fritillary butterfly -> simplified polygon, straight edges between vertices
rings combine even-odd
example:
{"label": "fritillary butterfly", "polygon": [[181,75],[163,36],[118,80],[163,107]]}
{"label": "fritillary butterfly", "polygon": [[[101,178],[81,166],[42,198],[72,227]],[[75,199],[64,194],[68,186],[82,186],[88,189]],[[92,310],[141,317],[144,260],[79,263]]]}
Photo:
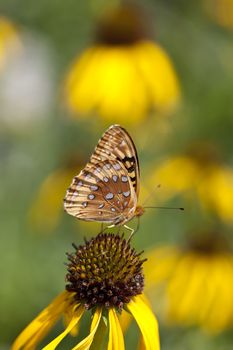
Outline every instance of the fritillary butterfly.
{"label": "fritillary butterfly", "polygon": [[125,129],[118,125],[112,125],[103,135],[96,146],[95,150],[85,168],[81,171],[79,175],[75,176],[71,184],[66,193],[64,201],[64,208],[67,213],[85,221],[95,221],[105,223],[112,226],[123,225],[136,216],[140,216],[144,213],[144,209],[137,205],[139,190],[139,166],[136,148],[131,138]]}

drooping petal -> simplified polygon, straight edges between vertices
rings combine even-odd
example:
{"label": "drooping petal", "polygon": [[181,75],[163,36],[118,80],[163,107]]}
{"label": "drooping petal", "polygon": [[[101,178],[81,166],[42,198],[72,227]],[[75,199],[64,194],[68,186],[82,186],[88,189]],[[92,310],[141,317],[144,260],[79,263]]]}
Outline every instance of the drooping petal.
{"label": "drooping petal", "polygon": [[[69,324],[70,323],[73,316],[72,308],[70,308],[64,311],[63,319],[64,327],[65,329]],[[78,335],[79,327],[80,323],[76,324],[72,330],[71,328],[70,334],[74,337]]]}
{"label": "drooping petal", "polygon": [[39,342],[49,331],[59,319],[66,308],[68,303],[70,302],[70,293],[64,291],[46,308],[28,325],[16,339],[12,346],[12,350],[27,349],[33,349]]}
{"label": "drooping petal", "polygon": [[115,309],[110,309],[109,312],[109,335],[108,350],[123,350],[125,349],[124,342],[123,334],[118,317],[116,313]]}
{"label": "drooping petal", "polygon": [[145,346],[145,350],[159,350],[160,348],[158,328],[158,324],[156,319],[150,308],[145,300],[145,296],[138,295],[131,300],[127,305],[128,310],[129,310],[135,319],[141,331],[143,338]]}
{"label": "drooping petal", "polygon": [[119,320],[123,333],[125,333],[129,327],[132,320],[132,315],[130,313],[123,309],[120,315],[119,316]]}
{"label": "drooping petal", "polygon": [[73,346],[72,350],[88,350],[90,347],[92,343],[96,332],[100,322],[102,314],[102,308],[97,308],[97,310],[95,312],[91,325],[90,334],[85,338],[78,344],[74,347]]}
{"label": "drooping petal", "polygon": [[106,338],[107,333],[108,329],[108,327],[106,319],[102,316],[99,323],[96,333],[95,333],[93,341],[90,348],[92,350],[99,349],[97,350],[103,349],[103,345]]}
{"label": "drooping petal", "polygon": [[80,305],[75,311],[74,309],[74,314],[69,324],[65,330],[51,342],[45,347],[44,346],[43,350],[52,350],[56,349],[56,348],[68,333],[70,333],[73,328],[74,328],[81,318],[85,310],[84,306],[82,306]]}

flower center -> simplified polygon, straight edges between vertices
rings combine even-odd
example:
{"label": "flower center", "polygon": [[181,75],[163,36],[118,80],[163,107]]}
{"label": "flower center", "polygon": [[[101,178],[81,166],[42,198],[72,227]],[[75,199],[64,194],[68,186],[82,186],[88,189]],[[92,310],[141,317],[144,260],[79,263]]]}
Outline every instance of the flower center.
{"label": "flower center", "polygon": [[96,33],[97,35],[97,42],[102,43],[108,45],[128,45],[133,44],[138,41],[149,37],[148,33],[149,31],[147,27],[148,23],[146,19],[142,10],[134,6],[125,5],[119,8],[111,13],[107,13],[107,16],[103,18],[97,27]]}
{"label": "flower center", "polygon": [[204,231],[200,233],[197,233],[189,238],[189,241],[186,247],[189,250],[195,251],[200,254],[203,254],[214,255],[218,253],[224,253],[229,252],[231,251],[229,242],[228,241],[225,235],[220,233],[217,231]]}
{"label": "flower center", "polygon": [[142,268],[142,264],[146,259],[142,260],[140,257],[141,253],[137,253],[130,245],[130,243],[118,235],[110,234],[100,234],[83,245],[78,246],[74,245],[75,253],[68,254],[68,272],[66,276],[67,283],[66,288],[69,291],[74,293],[75,300],[84,304],[88,310],[97,305],[102,305],[108,308],[115,307],[121,310],[126,302],[127,304],[132,297],[142,293],[144,285],[144,278]]}

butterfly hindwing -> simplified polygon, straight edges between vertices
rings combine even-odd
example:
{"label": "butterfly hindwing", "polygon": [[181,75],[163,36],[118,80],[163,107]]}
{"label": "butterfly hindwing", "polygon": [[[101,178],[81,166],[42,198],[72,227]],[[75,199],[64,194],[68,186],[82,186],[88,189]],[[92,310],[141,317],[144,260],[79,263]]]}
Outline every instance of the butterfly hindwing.
{"label": "butterfly hindwing", "polygon": [[137,192],[139,189],[139,172],[137,156],[135,147],[131,139],[125,130],[118,126],[111,126],[100,140],[89,162],[79,175],[74,178],[71,185],[67,191],[64,203],[65,210],[70,214],[80,219],[87,221],[99,221],[117,225],[127,221],[132,218],[137,204]]}

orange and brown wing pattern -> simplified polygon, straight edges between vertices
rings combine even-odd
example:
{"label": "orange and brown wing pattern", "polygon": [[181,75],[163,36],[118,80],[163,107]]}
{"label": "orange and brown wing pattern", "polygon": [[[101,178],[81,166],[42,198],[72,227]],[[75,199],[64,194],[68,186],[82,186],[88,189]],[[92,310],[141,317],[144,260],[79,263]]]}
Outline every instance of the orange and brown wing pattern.
{"label": "orange and brown wing pattern", "polygon": [[139,188],[140,182],[139,180],[140,174],[138,158],[136,148],[132,139],[128,133],[125,129],[118,125],[112,125],[103,135],[99,141],[92,156],[91,155],[90,163],[97,164],[98,162],[111,159],[117,161],[124,166],[127,172],[138,198],[139,192]]}
{"label": "orange and brown wing pattern", "polygon": [[[70,214],[80,219],[87,221],[97,221],[117,225],[128,221],[133,217],[137,203],[137,195],[135,189],[138,189],[138,180],[139,172],[136,151],[131,139],[124,129],[118,126],[111,126],[100,140],[89,162],[79,175],[74,178],[71,185],[68,189],[64,201],[64,209]],[[130,151],[127,146],[129,142]]]}

